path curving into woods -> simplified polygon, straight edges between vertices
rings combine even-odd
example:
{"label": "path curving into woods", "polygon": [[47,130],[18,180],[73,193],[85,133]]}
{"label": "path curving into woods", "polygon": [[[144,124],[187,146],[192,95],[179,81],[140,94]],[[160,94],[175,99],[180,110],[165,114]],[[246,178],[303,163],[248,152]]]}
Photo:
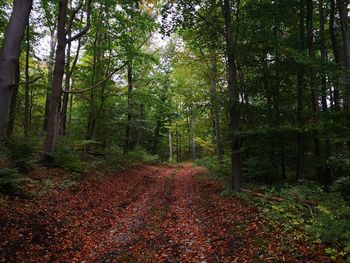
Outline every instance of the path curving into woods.
{"label": "path curving into woods", "polygon": [[[190,163],[179,166],[141,166],[128,171],[114,174],[103,174],[96,172],[87,175],[78,184],[61,191],[28,200],[3,197],[0,209],[0,262],[329,262],[322,252],[323,247],[299,243],[289,244],[285,243],[285,236],[280,230],[270,228],[268,222],[261,217],[256,209],[251,207],[241,199],[222,196],[223,183],[210,178],[204,168],[194,167]],[[48,171],[38,171],[35,176],[39,177]],[[54,169],[56,177],[60,177],[60,171]]]}

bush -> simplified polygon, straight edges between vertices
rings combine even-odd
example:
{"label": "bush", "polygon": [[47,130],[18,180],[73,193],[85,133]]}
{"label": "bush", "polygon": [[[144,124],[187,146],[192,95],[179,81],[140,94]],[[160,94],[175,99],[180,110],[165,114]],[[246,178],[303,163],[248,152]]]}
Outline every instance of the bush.
{"label": "bush", "polygon": [[263,182],[274,182],[277,176],[276,171],[276,167],[272,164],[274,163],[270,156],[266,154],[261,154],[254,156],[249,157],[245,160],[243,166],[243,171],[245,175],[246,178],[251,180]]}
{"label": "bush", "polygon": [[205,157],[197,160],[196,163],[197,165],[205,167],[212,173],[216,176],[218,177],[223,176],[229,176],[231,173],[231,162],[230,158],[225,156],[223,161],[221,164],[220,162],[215,155],[210,157]]}
{"label": "bush", "polygon": [[10,161],[17,166],[20,166],[24,164],[29,164],[33,159],[38,146],[38,141],[34,139],[15,138],[17,139],[12,139],[7,142],[6,146],[8,150],[8,156]]}
{"label": "bush", "polygon": [[331,189],[336,192],[338,192],[347,200],[349,200],[350,198],[350,176],[346,176],[348,177],[341,177],[336,180],[335,181],[332,186]]}
{"label": "bush", "polygon": [[[305,237],[316,242],[323,242],[329,245],[328,251],[334,256],[345,256],[350,254],[350,208],[349,203],[344,200],[339,193],[333,192],[327,192],[322,188],[313,183],[304,181],[300,184],[294,186],[286,184],[282,187],[278,189],[270,187],[263,187],[264,191],[267,196],[282,196],[285,200],[282,202],[276,202],[266,199],[250,199],[263,213],[269,220],[275,224],[282,224],[289,239],[293,240]],[[310,206],[310,202],[316,204]]]}
{"label": "bush", "polygon": [[83,172],[91,168],[92,162],[87,162],[82,160],[82,153],[84,152],[81,152],[75,149],[75,144],[71,141],[67,139],[68,140],[62,140],[58,145],[54,154],[53,159],[53,165],[59,167],[73,171],[78,173]]}
{"label": "bush", "polygon": [[17,170],[12,168],[0,168],[0,192],[10,195],[22,197],[27,197],[23,189],[23,184],[26,180],[17,176]]}
{"label": "bush", "polygon": [[136,148],[136,149],[128,153],[128,155],[124,158],[127,158],[131,165],[132,164],[156,164],[160,162],[159,156],[150,154],[145,150],[141,148]]}

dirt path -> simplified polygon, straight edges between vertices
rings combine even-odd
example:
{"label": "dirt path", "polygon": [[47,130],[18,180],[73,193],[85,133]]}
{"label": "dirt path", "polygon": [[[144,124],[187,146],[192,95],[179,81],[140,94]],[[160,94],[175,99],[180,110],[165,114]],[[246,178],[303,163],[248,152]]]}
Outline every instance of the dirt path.
{"label": "dirt path", "polygon": [[329,262],[328,258],[324,257],[318,248],[309,247],[305,244],[288,244],[278,229],[271,229],[255,209],[251,208],[242,200],[235,198],[225,198],[220,195],[222,184],[207,177],[205,169],[186,164],[180,167],[161,166],[157,167],[143,166],[127,172],[104,176],[93,174],[89,176],[78,185],[48,196],[37,197],[30,201],[4,197],[0,209],[0,262],[217,262]]}

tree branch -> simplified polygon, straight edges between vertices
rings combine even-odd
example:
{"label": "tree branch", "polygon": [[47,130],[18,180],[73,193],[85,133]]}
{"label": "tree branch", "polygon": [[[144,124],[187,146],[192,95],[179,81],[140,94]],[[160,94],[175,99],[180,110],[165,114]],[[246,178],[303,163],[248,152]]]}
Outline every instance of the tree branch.
{"label": "tree branch", "polygon": [[30,84],[37,82],[38,80],[42,78],[42,76],[40,76],[32,80],[24,82],[16,83],[12,85],[14,86],[19,86],[23,85]]}
{"label": "tree branch", "polygon": [[81,2],[77,7],[75,10],[74,9],[70,18],[69,24],[68,25],[66,34],[69,35],[71,32],[73,24],[74,21],[78,12],[79,12],[83,5],[83,2]]}
{"label": "tree branch", "polygon": [[81,42],[79,38],[78,45],[76,55],[71,68],[69,72],[68,73],[68,77],[69,79],[72,75],[78,61],[81,47]]}
{"label": "tree branch", "polygon": [[67,39],[67,42],[72,42],[78,39],[84,35],[89,31],[91,24],[91,0],[88,0],[87,18],[87,22],[85,28],[84,26],[83,30],[78,33],[74,36],[70,38]]}
{"label": "tree branch", "polygon": [[76,91],[63,91],[64,93],[75,94],[81,94],[92,90],[98,87],[104,83],[108,80],[117,72],[124,68],[128,63],[129,62],[124,62],[123,65],[117,68],[110,73],[106,78],[89,88],[84,90]]}

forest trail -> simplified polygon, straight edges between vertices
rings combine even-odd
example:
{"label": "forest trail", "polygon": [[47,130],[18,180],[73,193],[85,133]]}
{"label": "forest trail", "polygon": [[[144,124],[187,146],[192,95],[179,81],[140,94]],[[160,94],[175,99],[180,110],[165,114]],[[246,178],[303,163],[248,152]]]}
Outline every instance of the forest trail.
{"label": "forest trail", "polygon": [[[141,166],[128,171],[115,174],[104,175],[97,172],[89,174],[77,184],[62,191],[58,191],[49,196],[45,195],[30,200],[11,198],[3,200],[0,209],[0,262],[277,262],[328,262],[328,259],[305,244],[294,244],[293,249],[284,240],[285,236],[277,229],[271,229],[257,211],[238,198],[222,196],[223,183],[210,178],[204,168],[185,164],[181,166]],[[34,177],[39,178],[47,171],[40,171]]]}

